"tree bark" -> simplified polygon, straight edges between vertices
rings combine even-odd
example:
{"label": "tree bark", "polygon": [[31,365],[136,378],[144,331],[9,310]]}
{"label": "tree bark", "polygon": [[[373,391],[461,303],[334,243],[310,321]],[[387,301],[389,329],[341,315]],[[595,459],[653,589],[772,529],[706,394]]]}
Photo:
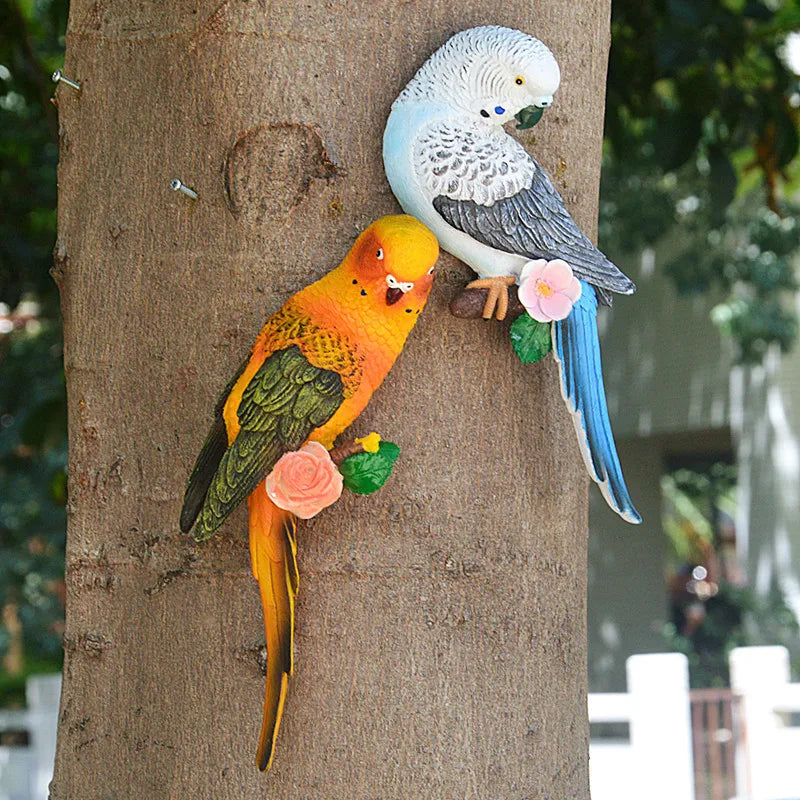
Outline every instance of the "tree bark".
{"label": "tree bark", "polygon": [[[273,770],[265,776],[253,766],[264,689],[259,660],[263,637],[257,586],[250,573],[244,508],[210,542],[198,546],[177,531],[184,485],[212,414],[215,397],[246,353],[261,324],[290,294],[336,265],[361,229],[379,215],[398,210],[382,172],[381,139],[390,103],[428,54],[459,29],[489,22],[517,27],[542,37],[555,52],[565,77],[554,108],[525,140],[551,174],[579,223],[592,232],[596,215],[610,0],[511,0],[499,5],[488,0],[301,4],[289,2],[115,2],[76,0],[71,4],[65,70],[83,89],[57,88],[61,143],[59,229],[54,274],[62,290],[70,432],[66,660],[53,800],[197,798],[404,798],[588,798],[585,638],[586,479],[551,357],[531,369],[516,362],[505,326],[453,318],[446,307],[472,273],[451,257],[443,257],[431,301],[397,366],[351,433],[377,431],[403,448],[391,481],[373,497],[348,497],[300,530],[296,660]],[[168,190],[173,177],[197,191],[198,201]]]}

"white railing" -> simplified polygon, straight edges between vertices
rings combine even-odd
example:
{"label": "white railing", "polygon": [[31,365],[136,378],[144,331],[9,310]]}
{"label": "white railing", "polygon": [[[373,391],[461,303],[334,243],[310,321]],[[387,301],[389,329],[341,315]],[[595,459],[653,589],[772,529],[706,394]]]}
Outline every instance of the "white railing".
{"label": "white railing", "polygon": [[740,648],[733,650],[730,659],[731,687],[742,699],[742,710],[746,743],[737,753],[737,784],[739,788],[739,800],[790,800],[800,798],[800,727],[792,727],[790,715],[800,713],[800,684],[790,684],[789,652],[782,646]]}
{"label": "white railing", "polygon": [[590,723],[628,723],[630,738],[617,740],[593,739],[590,744],[590,772],[592,800],[694,800],[694,794],[688,666],[686,657],[681,654],[634,655],[627,660],[628,693],[612,693],[590,694],[588,700]]}
{"label": "white railing", "polygon": [[[621,740],[592,739],[590,746],[590,775],[593,800],[695,800],[695,785],[692,758],[691,702],[686,659],[680,654],[635,655],[627,660],[628,693],[589,694],[589,718],[592,723],[628,723],[630,736]],[[735,730],[695,731],[695,735],[735,737],[737,798],[724,795],[726,800],[800,800],[800,727],[796,727],[800,708],[800,683],[790,684],[789,654],[785,647],[738,647],[730,656],[731,690],[737,700],[731,723]],[[697,785],[704,786],[708,776],[701,762]],[[701,739],[693,743],[702,749]]]}
{"label": "white railing", "polygon": [[0,800],[48,800],[48,786],[52,778],[61,683],[61,675],[31,676],[26,683],[26,696],[27,708],[23,710],[0,710],[0,731],[18,731],[28,733],[28,746],[0,746]]}

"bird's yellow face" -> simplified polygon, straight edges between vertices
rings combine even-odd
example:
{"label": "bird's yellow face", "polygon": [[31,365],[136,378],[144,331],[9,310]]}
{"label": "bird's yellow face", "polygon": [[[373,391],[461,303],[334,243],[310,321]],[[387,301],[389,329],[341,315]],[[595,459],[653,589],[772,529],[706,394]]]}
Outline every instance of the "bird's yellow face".
{"label": "bird's yellow face", "polygon": [[394,215],[380,218],[369,226],[359,237],[352,249],[348,258],[352,289],[357,290],[365,302],[375,303],[388,313],[415,316],[420,313],[426,302],[432,286],[439,249],[438,243],[432,232],[415,218],[407,215]]}

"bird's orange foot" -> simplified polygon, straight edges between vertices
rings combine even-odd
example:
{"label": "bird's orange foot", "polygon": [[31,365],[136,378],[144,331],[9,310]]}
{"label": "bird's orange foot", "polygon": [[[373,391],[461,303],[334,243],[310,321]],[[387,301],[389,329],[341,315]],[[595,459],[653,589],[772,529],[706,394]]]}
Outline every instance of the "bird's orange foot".
{"label": "bird's orange foot", "polygon": [[493,315],[499,320],[503,320],[506,316],[508,308],[508,288],[516,283],[516,278],[512,276],[503,276],[501,277],[480,279],[467,284],[467,289],[477,288],[488,290],[488,296],[481,316],[485,319],[491,319]]}

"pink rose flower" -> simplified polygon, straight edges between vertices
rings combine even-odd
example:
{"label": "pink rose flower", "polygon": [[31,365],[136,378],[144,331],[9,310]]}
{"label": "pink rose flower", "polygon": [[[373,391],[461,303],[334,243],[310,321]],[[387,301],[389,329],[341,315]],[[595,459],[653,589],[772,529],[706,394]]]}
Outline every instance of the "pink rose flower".
{"label": "pink rose flower", "polygon": [[266,493],[276,506],[293,514],[302,519],[309,519],[334,502],[341,496],[343,487],[343,477],[332,460],[326,448],[318,442],[308,442],[299,450],[285,453],[277,462],[265,482]]}
{"label": "pink rose flower", "polygon": [[527,263],[521,273],[518,294],[519,300],[533,319],[542,322],[547,322],[565,319],[569,314],[574,303],[581,297],[581,283],[574,277],[571,267],[564,261],[560,259],[549,261],[539,259]]}

